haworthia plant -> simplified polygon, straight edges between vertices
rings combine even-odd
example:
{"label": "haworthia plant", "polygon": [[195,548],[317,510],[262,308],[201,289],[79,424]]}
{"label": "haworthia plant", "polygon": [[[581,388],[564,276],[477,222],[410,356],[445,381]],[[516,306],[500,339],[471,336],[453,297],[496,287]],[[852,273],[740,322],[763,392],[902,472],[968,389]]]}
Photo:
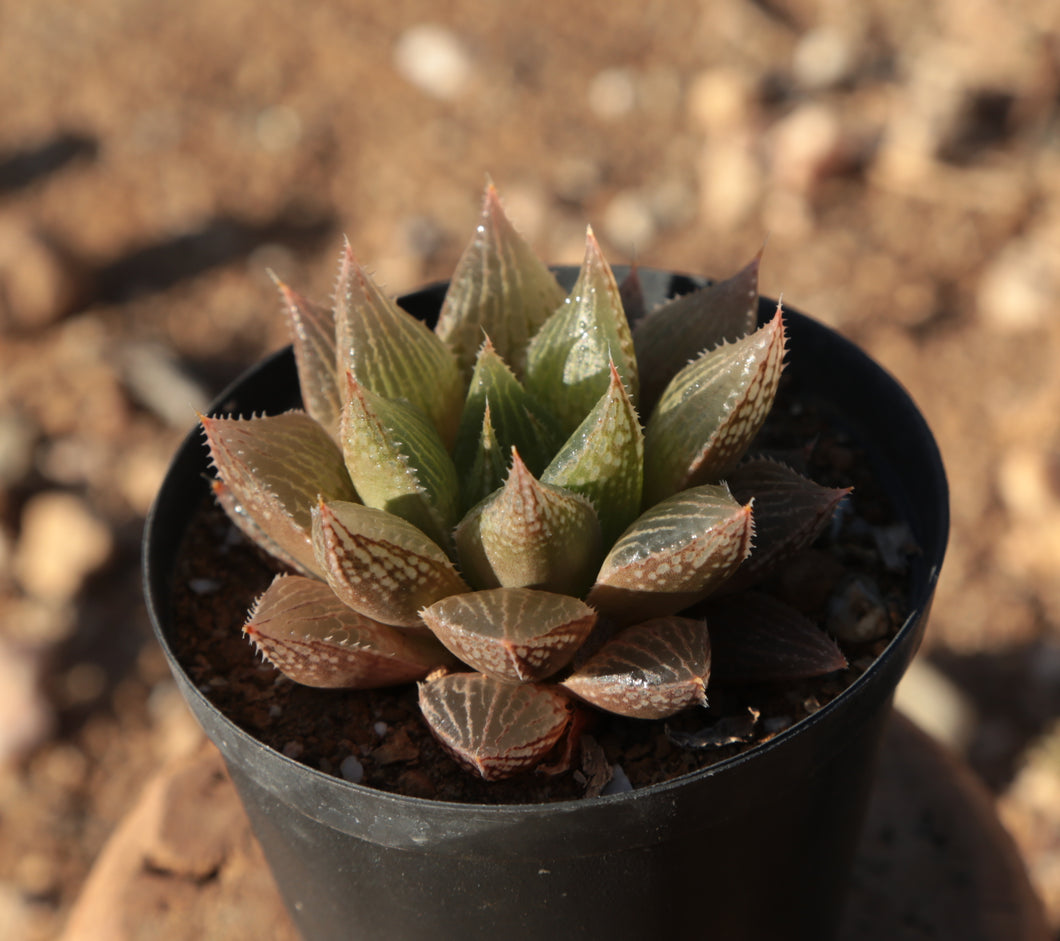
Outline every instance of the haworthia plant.
{"label": "haworthia plant", "polygon": [[[430,330],[383,293],[344,245],[332,310],[313,304],[277,280],[291,332],[305,409],[268,417],[202,417],[216,476],[214,494],[237,527],[293,570],[277,577],[251,611],[244,632],[267,659],[296,683],[363,689],[418,681],[422,717],[443,746],[464,765],[491,781],[547,765],[573,753],[580,709],[597,709],[640,719],[659,719],[706,702],[711,680],[713,610],[738,668],[758,676],[809,676],[843,668],[843,655],[818,627],[772,599],[741,604],[742,591],[819,536],[846,491],[823,488],[775,461],[744,458],[773,403],[786,354],[783,312],[756,329],[758,257],[732,278],[647,310],[636,272],[619,285],[590,229],[581,273],[569,295],[513,228],[491,183],[486,189],[482,218],[449,286],[436,329]],[[740,616],[755,638],[776,638],[776,655],[738,643]]]}

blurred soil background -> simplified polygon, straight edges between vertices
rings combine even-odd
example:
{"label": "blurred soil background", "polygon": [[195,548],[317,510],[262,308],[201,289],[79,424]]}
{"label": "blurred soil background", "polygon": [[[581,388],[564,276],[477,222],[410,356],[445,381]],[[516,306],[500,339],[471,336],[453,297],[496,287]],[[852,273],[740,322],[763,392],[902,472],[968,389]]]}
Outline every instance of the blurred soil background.
{"label": "blurred soil background", "polygon": [[99,0],[0,0],[0,881],[0,937],[43,940],[59,931],[96,854],[156,766],[199,742],[152,637],[139,593],[140,528],[170,456],[209,399],[243,368],[286,341],[267,266],[311,296],[327,299],[343,234],[395,294],[447,276],[475,224],[485,174],[491,174],[515,223],[550,263],[580,262],[585,222],[592,222],[610,259],[727,277],[767,242],[761,290],[822,319],[867,348],[911,390],[937,433],[951,477],[953,534],[920,668],[902,691],[903,704],[963,753],[991,790],[1056,926],[1060,928],[1060,138],[1060,13],[1054,0],[716,0],[697,2],[416,0],[295,2]]}

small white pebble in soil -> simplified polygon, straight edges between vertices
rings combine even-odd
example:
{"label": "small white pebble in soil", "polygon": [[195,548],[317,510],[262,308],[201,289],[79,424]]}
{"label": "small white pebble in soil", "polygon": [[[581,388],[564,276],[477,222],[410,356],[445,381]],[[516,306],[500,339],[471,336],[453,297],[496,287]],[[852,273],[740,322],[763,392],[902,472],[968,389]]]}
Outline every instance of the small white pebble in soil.
{"label": "small white pebble in soil", "polygon": [[293,759],[298,759],[301,755],[303,751],[303,747],[301,743],[292,740],[285,744],[281,752],[287,757]]}
{"label": "small white pebble in soil", "polygon": [[829,602],[826,627],[829,632],[841,640],[853,642],[866,642],[883,637],[890,628],[889,616],[875,581],[865,576],[854,576]]}
{"label": "small white pebble in soil", "polygon": [[341,762],[340,768],[340,772],[343,778],[354,783],[358,783],[362,781],[364,776],[364,769],[362,763],[355,756],[350,755]]}
{"label": "small white pebble in soil", "polygon": [[601,793],[605,795],[629,792],[634,789],[622,766],[616,763],[612,768],[612,778],[604,788]]}
{"label": "small white pebble in soil", "polygon": [[762,725],[763,732],[768,736],[775,735],[793,725],[793,718],[790,716],[775,716],[763,720]]}
{"label": "small white pebble in soil", "polygon": [[388,724],[382,721],[377,721],[373,726],[373,730],[378,737],[383,738],[386,734],[388,730]]}
{"label": "small white pebble in soil", "polygon": [[283,710],[281,706],[277,704],[270,705],[268,710],[268,714],[270,718],[277,718],[282,715]]}
{"label": "small white pebble in soil", "polygon": [[189,581],[189,587],[194,593],[199,595],[215,593],[219,588],[221,583],[217,580],[206,578],[194,578]]}

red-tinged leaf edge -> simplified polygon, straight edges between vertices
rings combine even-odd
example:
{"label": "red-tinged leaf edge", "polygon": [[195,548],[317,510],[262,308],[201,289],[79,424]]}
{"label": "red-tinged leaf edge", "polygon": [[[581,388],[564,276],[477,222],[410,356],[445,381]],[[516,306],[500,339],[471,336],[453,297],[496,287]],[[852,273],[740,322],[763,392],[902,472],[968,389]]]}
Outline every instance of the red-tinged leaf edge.
{"label": "red-tinged leaf edge", "polygon": [[243,632],[268,661],[291,680],[302,685],[320,688],[370,689],[403,684],[422,679],[437,667],[453,665],[454,661],[437,640],[425,632],[399,630],[357,613],[342,603],[325,583],[315,579],[280,574],[254,605]]}
{"label": "red-tinged leaf edge", "polygon": [[691,706],[705,704],[712,660],[711,641],[706,623],[702,620],[680,617],[664,617],[650,620],[628,628],[606,644],[561,685],[581,699],[600,709],[632,718],[655,719],[670,716]]}
{"label": "red-tinged leaf edge", "polygon": [[449,596],[423,609],[420,614],[426,624],[449,650],[474,669],[508,682],[530,682],[542,680],[556,673],[568,664],[587,637],[596,622],[596,611],[572,596],[523,588],[498,588]]}
{"label": "red-tinged leaf edge", "polygon": [[848,664],[845,656],[834,640],[813,622],[779,600],[759,592],[747,591],[739,594],[709,601],[701,609],[708,624],[713,654],[713,683],[720,684],[798,680],[823,675],[845,669]]}
{"label": "red-tinged leaf edge", "polygon": [[487,781],[501,780],[532,769],[544,760],[560,741],[571,723],[571,703],[558,687],[533,684],[509,684],[478,673],[456,673],[419,684],[419,705],[428,727],[441,744],[458,762],[474,771]]}
{"label": "red-tinged leaf edge", "polygon": [[771,411],[783,366],[787,338],[780,304],[773,318],[751,334],[703,354],[678,373],[662,393],[645,427],[645,500],[649,505],[690,486],[722,479],[739,463]]}
{"label": "red-tinged leaf edge", "polygon": [[724,341],[732,342],[751,332],[757,321],[758,297],[758,276],[764,245],[750,262],[730,278],[665,301],[634,324],[633,336],[639,363],[643,372],[640,407],[648,415],[667,384],[687,362]]}
{"label": "red-tinged leaf edge", "polygon": [[724,593],[739,591],[762,580],[775,570],[779,564],[804,548],[814,543],[827,526],[840,502],[851,493],[853,488],[831,488],[820,485],[783,464],[768,458],[756,458],[740,464],[726,479],[735,498],[742,503],[753,501],[755,524],[754,548],[740,568],[724,587]]}

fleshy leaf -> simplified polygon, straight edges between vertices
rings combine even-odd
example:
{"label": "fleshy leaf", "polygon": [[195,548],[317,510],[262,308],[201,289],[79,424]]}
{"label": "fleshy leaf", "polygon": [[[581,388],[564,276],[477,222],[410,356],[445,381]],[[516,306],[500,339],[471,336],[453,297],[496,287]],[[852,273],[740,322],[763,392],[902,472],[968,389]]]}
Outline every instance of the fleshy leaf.
{"label": "fleshy leaf", "polygon": [[332,589],[340,600],[358,612],[383,623],[399,626],[420,626],[419,609],[447,596],[467,591],[468,587],[460,577],[443,550],[414,525],[382,510],[351,503],[334,501],[320,504],[313,512],[312,538],[319,565]]}
{"label": "fleshy leaf", "polygon": [[773,570],[778,563],[814,542],[828,524],[839,502],[851,492],[851,488],[829,488],[818,484],[779,462],[764,457],[741,463],[729,475],[727,481],[735,498],[742,503],[754,500],[755,546],[750,555],[730,582],[725,587],[726,591],[738,590],[758,580]]}
{"label": "fleshy leaf", "polygon": [[453,442],[464,399],[463,378],[456,358],[446,345],[422,322],[399,307],[394,300],[385,295],[355,259],[347,242],[344,249],[335,296],[336,337],[339,375],[351,372],[360,383],[375,393],[390,399],[405,399],[428,415],[448,448]]}
{"label": "fleshy leaf", "polygon": [[[465,402],[453,454],[454,461],[459,468],[469,467],[482,447],[483,418],[488,404],[493,433],[504,456],[508,455],[512,447],[516,447],[531,472],[539,475],[563,440],[551,416],[526,391],[496,351],[488,337],[480,348]],[[492,487],[477,494],[474,499],[467,502],[467,506],[485,497],[503,482],[503,474]]]}
{"label": "fleshy leaf", "polygon": [[422,679],[435,668],[452,664],[452,657],[433,636],[394,628],[357,613],[340,601],[328,585],[316,579],[279,575],[254,606],[244,631],[264,657],[294,682],[313,687],[368,689],[400,684]]}
{"label": "fleshy leaf", "polygon": [[731,683],[802,679],[834,672],[847,667],[847,660],[836,643],[814,623],[786,604],[763,593],[748,591],[707,602],[705,612],[710,631],[717,682]]}
{"label": "fleshy leaf", "polygon": [[758,305],[758,275],[762,252],[758,252],[752,261],[731,278],[671,299],[663,303],[636,325],[633,335],[641,377],[641,408],[651,409],[670,380],[690,361],[706,350],[712,349],[724,341],[733,342],[750,333],[756,326]]}
{"label": "fleshy leaf", "polygon": [[503,484],[508,471],[507,458],[509,450],[501,446],[493,427],[491,410],[487,401],[482,418],[482,426],[477,446],[471,459],[461,462],[460,486],[461,506],[466,508],[475,505]]}
{"label": "fleshy leaf", "polygon": [[567,299],[533,339],[528,350],[526,387],[555,417],[568,435],[577,427],[605,392],[610,382],[611,363],[615,364],[635,405],[638,394],[638,373],[632,338],[623,308],[619,288],[593,234],[589,228],[584,262],[575,285]]}
{"label": "fleshy leaf", "polygon": [[589,606],[571,596],[520,588],[500,588],[450,596],[424,609],[421,613],[423,620],[448,649],[463,661],[481,672],[509,682],[528,682],[544,679],[568,664],[596,622],[596,613]]}
{"label": "fleshy leaf", "polygon": [[617,541],[604,561],[586,602],[622,624],[675,613],[711,594],[733,574],[750,551],[753,528],[751,507],[738,504],[724,485],[704,485],[683,491],[659,503],[636,520]]}
{"label": "fleshy leaf", "polygon": [[458,263],[441,309],[436,332],[455,353],[465,376],[470,373],[484,335],[491,337],[502,358],[512,365],[518,375],[524,371],[526,350],[529,340],[563,301],[564,293],[553,275],[513,227],[504,212],[494,186],[490,182],[485,191],[481,221]]}
{"label": "fleshy leaf", "polygon": [[437,431],[423,412],[404,401],[385,399],[360,384],[351,374],[347,374],[347,395],[341,423],[341,442],[346,464],[359,496],[366,505],[385,510],[414,524],[442,546],[448,545],[450,532],[458,518],[459,488],[456,469]]}
{"label": "fleshy leaf", "polygon": [[455,537],[462,568],[479,587],[533,587],[565,594],[581,595],[590,585],[601,554],[600,525],[592,505],[584,498],[563,489],[541,483],[527,469],[517,452],[513,451],[512,465],[504,486],[471,510],[457,528]]}
{"label": "fleshy leaf", "polygon": [[612,366],[610,384],[608,390],[544,471],[541,481],[582,495],[592,503],[600,520],[604,546],[610,546],[638,514],[641,504],[643,484],[643,435],[636,412],[616,369]]}
{"label": "fleshy leaf", "polygon": [[337,438],[342,396],[337,367],[335,324],[332,312],[311,303],[273,275],[273,279],[280,292],[294,352],[303,402],[308,414],[319,422],[332,436]]}
{"label": "fleshy leaf", "polygon": [[505,683],[480,673],[455,673],[419,685],[419,705],[429,728],[450,754],[488,781],[500,780],[533,768],[557,745],[570,724],[571,708],[568,698],[555,686]]}
{"label": "fleshy leaf", "polygon": [[645,501],[649,505],[687,487],[721,478],[739,462],[771,409],[783,365],[785,332],[779,304],[774,318],[751,335],[708,351],[678,373],[667,387],[651,415],[645,431]]}
{"label": "fleshy leaf", "polygon": [[578,697],[603,710],[625,716],[646,719],[656,719],[672,715],[690,706],[706,704],[706,687],[711,673],[711,642],[705,621],[679,617],[664,617],[649,620],[626,629],[606,644],[562,684]]}
{"label": "fleshy leaf", "polygon": [[[215,499],[232,522],[254,543],[280,561],[303,574],[311,574],[311,572],[270,537],[247,512],[228,487],[218,477],[209,482]],[[315,564],[312,573],[317,572]]]}
{"label": "fleshy leaf", "polygon": [[311,512],[321,494],[326,499],[352,501],[358,499],[337,445],[320,424],[300,410],[279,415],[246,419],[200,416],[215,469],[224,485],[222,504],[235,523],[253,538],[258,530],[267,538],[258,542],[268,551],[278,546],[280,559],[293,562],[305,573],[319,574],[310,539]]}

